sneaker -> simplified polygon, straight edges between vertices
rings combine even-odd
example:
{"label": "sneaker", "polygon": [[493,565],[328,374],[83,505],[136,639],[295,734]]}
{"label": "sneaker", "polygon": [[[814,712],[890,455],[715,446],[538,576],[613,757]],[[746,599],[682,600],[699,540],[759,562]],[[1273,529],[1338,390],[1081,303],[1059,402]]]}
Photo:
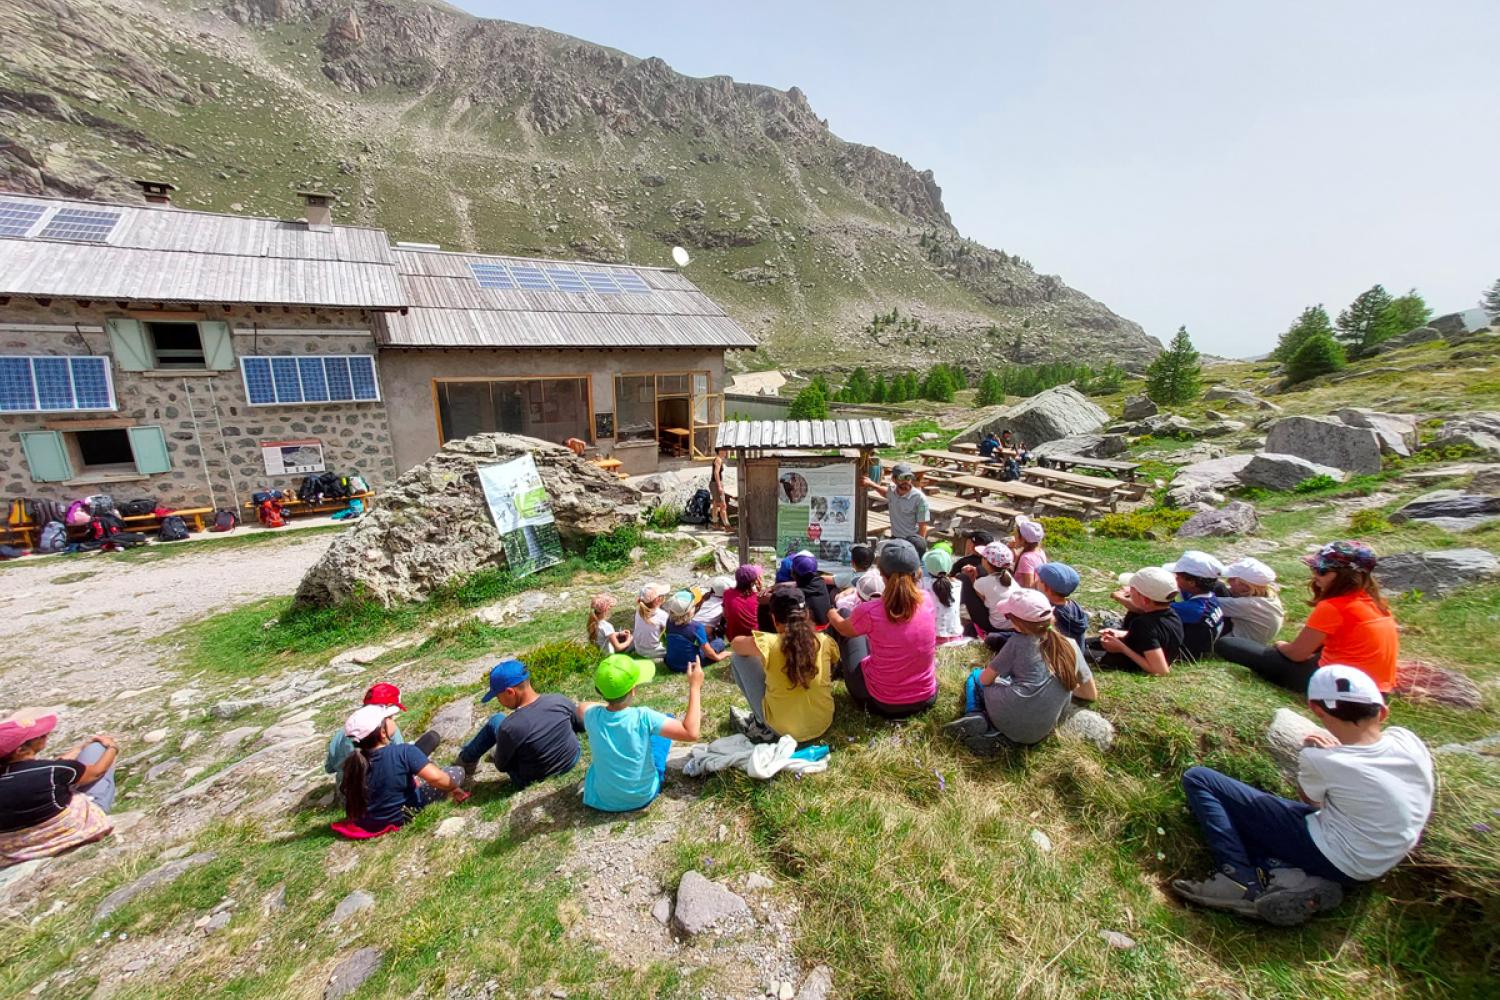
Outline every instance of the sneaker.
{"label": "sneaker", "polygon": [[1009,742],[997,731],[991,728],[988,719],[980,713],[968,713],[944,726],[943,732],[950,738],[960,743],[967,749],[979,756],[988,757],[997,755]]}
{"label": "sneaker", "polygon": [[471,784],[475,779],[477,768],[477,762],[466,761],[460,757],[455,759],[454,764],[463,770],[465,784]]}
{"label": "sneaker", "polygon": [[744,733],[754,743],[763,744],[778,743],[782,736],[766,724],[752,718]]}
{"label": "sneaker", "polygon": [[1267,888],[1255,900],[1256,913],[1262,919],[1275,926],[1298,926],[1316,914],[1334,909],[1343,901],[1342,886],[1331,880],[1309,875],[1299,868],[1284,867],[1272,869],[1269,874]]}
{"label": "sneaker", "polygon": [[741,734],[745,734],[755,719],[752,713],[747,709],[732,706],[729,710],[730,725],[734,732]]}
{"label": "sneaker", "polygon": [[1229,912],[1248,917],[1259,917],[1254,896],[1250,887],[1240,882],[1222,871],[1203,881],[1175,880],[1171,883],[1172,890],[1183,899],[1206,908]]}

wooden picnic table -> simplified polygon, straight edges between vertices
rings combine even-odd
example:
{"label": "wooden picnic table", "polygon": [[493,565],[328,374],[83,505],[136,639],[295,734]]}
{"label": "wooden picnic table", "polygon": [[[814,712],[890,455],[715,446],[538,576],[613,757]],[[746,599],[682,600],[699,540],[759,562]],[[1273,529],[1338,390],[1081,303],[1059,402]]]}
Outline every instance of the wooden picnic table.
{"label": "wooden picnic table", "polygon": [[623,463],[619,460],[611,457],[609,458],[598,458],[590,460],[592,464],[606,471],[612,471],[621,467]]}
{"label": "wooden picnic table", "polygon": [[977,454],[978,448],[977,442],[957,442],[949,444],[949,450],[959,453],[968,454]]}
{"label": "wooden picnic table", "polygon": [[918,455],[938,467],[951,466],[968,470],[977,470],[990,464],[990,459],[973,454],[966,454],[942,450],[934,449],[919,451]]}
{"label": "wooden picnic table", "polygon": [[1054,489],[1020,481],[1004,482],[983,477],[965,476],[951,481],[961,496],[966,492],[982,497],[993,494],[997,494],[1024,501],[1029,506],[1034,507],[1038,505],[1055,507],[1074,508],[1086,513],[1103,504],[1100,499],[1062,492]]}
{"label": "wooden picnic table", "polygon": [[1023,479],[1037,481],[1050,487],[1063,489],[1070,492],[1096,496],[1107,502],[1112,510],[1116,509],[1120,497],[1133,497],[1137,490],[1133,485],[1114,480],[1047,468],[1029,468],[1022,470]]}
{"label": "wooden picnic table", "polygon": [[1038,463],[1044,467],[1067,471],[1075,467],[1090,468],[1121,475],[1128,481],[1134,481],[1141,463],[1064,454],[1049,454],[1038,458]]}
{"label": "wooden picnic table", "polygon": [[661,431],[666,434],[671,435],[674,440],[670,444],[674,455],[682,455],[687,453],[687,444],[691,437],[691,429],[676,427],[662,427]]}

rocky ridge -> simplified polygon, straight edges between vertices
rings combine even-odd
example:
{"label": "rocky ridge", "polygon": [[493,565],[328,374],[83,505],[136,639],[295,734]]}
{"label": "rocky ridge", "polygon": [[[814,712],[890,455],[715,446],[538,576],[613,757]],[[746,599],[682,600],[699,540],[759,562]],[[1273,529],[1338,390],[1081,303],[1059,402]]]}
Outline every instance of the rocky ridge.
{"label": "rocky ridge", "polygon": [[869,361],[864,324],[893,306],[922,321],[922,333],[880,346],[880,358],[906,365],[945,360],[975,363],[977,345],[994,359],[1033,361],[1107,352],[1129,367],[1141,366],[1159,348],[1139,327],[1014,255],[965,240],[952,224],[935,178],[888,153],[835,137],[802,92],[678,74],[659,58],[644,59],[537,28],[473,17],[445,6],[406,0],[222,0],[189,8],[169,0],[135,0],[118,7],[87,0],[0,5],[0,31],[18,41],[0,72],[0,188],[133,201],[132,177],[158,175],[179,184],[179,204],[288,216],[296,189],[315,185],[339,195],[339,216],[388,227],[394,237],[460,248],[658,264],[675,243],[694,251],[693,277],[764,343],[769,360]]}

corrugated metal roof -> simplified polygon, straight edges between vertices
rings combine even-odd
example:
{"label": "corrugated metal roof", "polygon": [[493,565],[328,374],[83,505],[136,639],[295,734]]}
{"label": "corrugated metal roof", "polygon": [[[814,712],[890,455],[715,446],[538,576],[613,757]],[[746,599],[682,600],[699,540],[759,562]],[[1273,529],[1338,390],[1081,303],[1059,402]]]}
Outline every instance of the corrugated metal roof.
{"label": "corrugated metal roof", "polygon": [[97,242],[0,236],[0,295],[112,299],[138,301],[209,302],[394,309],[407,304],[384,230],[337,225],[326,231],[311,230],[301,222],[210,213],[152,205],[117,205],[68,199],[44,198],[0,192],[0,199],[46,206],[47,218],[58,208],[118,211],[120,218],[106,238]]}
{"label": "corrugated metal roof", "polygon": [[[680,273],[661,269],[500,256],[396,249],[394,255],[402,284],[413,308],[401,315],[387,315],[376,336],[381,346],[396,348],[540,348],[755,347],[755,342],[724,310]],[[577,264],[590,270],[634,273],[651,288],[650,292],[613,294],[483,288],[476,281],[469,265],[493,263],[542,264]]]}
{"label": "corrugated metal roof", "polygon": [[857,448],[886,448],[895,446],[896,440],[892,424],[887,419],[855,419],[810,420],[727,421],[719,426],[715,447],[732,449]]}

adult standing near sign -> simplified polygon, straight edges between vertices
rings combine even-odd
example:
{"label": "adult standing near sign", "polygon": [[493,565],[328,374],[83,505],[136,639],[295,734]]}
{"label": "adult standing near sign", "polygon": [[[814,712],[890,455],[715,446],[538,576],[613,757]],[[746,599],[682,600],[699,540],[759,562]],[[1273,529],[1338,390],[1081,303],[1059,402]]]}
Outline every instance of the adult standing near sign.
{"label": "adult standing near sign", "polygon": [[903,539],[915,536],[926,537],[930,526],[931,516],[926,496],[915,484],[915,473],[909,464],[902,462],[895,465],[892,470],[893,485],[886,487],[867,477],[863,481],[864,487],[873,489],[887,501],[890,526],[889,534],[892,538]]}

